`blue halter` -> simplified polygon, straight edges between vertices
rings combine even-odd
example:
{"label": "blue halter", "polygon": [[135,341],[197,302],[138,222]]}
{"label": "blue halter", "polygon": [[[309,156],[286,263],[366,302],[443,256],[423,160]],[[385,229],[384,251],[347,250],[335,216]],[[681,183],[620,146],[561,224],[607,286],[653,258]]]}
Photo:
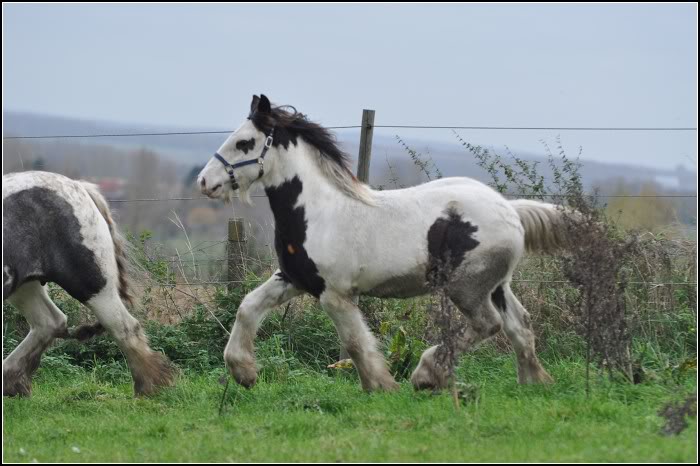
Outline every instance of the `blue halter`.
{"label": "blue halter", "polygon": [[217,152],[214,155],[224,166],[229,176],[231,184],[231,188],[235,190],[239,188],[238,182],[235,180],[234,169],[244,166],[257,163],[259,166],[259,170],[258,179],[264,175],[264,158],[267,152],[272,145],[274,133],[274,126],[265,140],[264,146],[260,155],[257,159],[252,159],[232,164],[227,161]]}

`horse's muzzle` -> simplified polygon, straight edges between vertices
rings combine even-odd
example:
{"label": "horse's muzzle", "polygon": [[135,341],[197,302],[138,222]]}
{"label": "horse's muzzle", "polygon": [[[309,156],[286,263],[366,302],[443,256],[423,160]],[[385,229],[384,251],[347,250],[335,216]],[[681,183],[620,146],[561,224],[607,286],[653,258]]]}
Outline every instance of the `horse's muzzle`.
{"label": "horse's muzzle", "polygon": [[213,186],[208,186],[204,177],[200,176],[198,182],[201,192],[205,195],[211,198],[216,198],[220,195],[223,190],[223,184],[221,183],[216,184]]}

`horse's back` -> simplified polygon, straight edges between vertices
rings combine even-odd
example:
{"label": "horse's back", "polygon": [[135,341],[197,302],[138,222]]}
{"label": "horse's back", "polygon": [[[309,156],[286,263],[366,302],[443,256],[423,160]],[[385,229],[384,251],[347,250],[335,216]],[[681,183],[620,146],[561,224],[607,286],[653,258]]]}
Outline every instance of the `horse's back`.
{"label": "horse's back", "polygon": [[394,190],[374,191],[381,203],[382,199],[398,206],[402,203],[418,201],[425,203],[425,207],[443,210],[444,204],[451,202],[457,202],[469,211],[475,211],[474,201],[503,205],[508,205],[508,201],[499,193],[485,184],[475,179],[466,177],[449,177],[430,181],[416,186]]}
{"label": "horse's back", "polygon": [[[431,181],[411,188],[377,192],[388,209],[399,212],[410,209],[412,205],[421,212],[417,218],[424,220],[423,228],[429,228],[436,218],[444,217],[449,210],[456,210],[460,216],[479,226],[479,236],[485,235],[495,239],[503,240],[511,237],[517,240],[522,234],[522,229],[518,214],[509,201],[496,191],[478,180],[466,177],[450,177]],[[405,215],[404,211],[399,216]]]}
{"label": "horse's back", "polygon": [[104,256],[104,248],[112,244],[108,227],[81,183],[60,175],[46,172],[22,172],[3,176],[3,297],[6,298],[23,283],[32,280],[57,283],[75,298],[83,302],[103,288],[106,283],[99,258]]}

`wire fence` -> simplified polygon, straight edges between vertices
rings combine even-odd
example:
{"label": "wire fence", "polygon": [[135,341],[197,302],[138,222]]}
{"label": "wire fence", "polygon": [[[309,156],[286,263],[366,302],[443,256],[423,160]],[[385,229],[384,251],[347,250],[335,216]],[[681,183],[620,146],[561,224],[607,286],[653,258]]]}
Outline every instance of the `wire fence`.
{"label": "wire fence", "polygon": [[[106,199],[112,203],[119,203],[142,202],[155,202],[178,201],[192,201],[211,200],[210,198],[203,196],[197,197],[183,197],[161,198],[146,198],[124,199]],[[265,195],[251,195],[251,197],[257,198],[266,197]],[[238,196],[233,198],[238,199]]]}
{"label": "wire fence", "polygon": [[[538,131],[624,131],[675,132],[696,132],[698,127],[565,127],[495,126],[443,125],[372,125],[373,128],[398,129],[446,129],[479,130]],[[232,130],[199,130],[197,131],[183,131],[119,133],[36,135],[3,136],[3,140],[28,140],[98,138],[164,136],[231,134]],[[642,194],[630,195],[593,193],[588,196],[595,198],[641,198],[696,199],[698,194]],[[124,199],[107,199],[112,203],[174,202],[179,201],[204,201],[210,199],[203,196],[197,197],[163,197]],[[167,287],[242,284],[248,282],[240,280],[193,280],[184,282],[155,282],[160,286]],[[169,264],[178,264],[182,267],[196,267],[201,264],[212,263],[226,264],[228,258],[221,257],[189,260],[171,257],[173,258],[154,258]],[[652,287],[665,286],[697,286],[697,282],[655,282],[634,281],[626,283],[632,285],[643,285]],[[513,283],[563,285],[571,283],[566,280],[538,279],[513,279]],[[180,253],[180,257],[203,251],[226,244],[228,241],[213,241],[212,244],[187,250]],[[511,193],[507,197],[554,198],[561,198],[566,196],[554,194],[541,194]],[[361,129],[362,125],[343,125],[341,126],[328,126],[327,129]],[[260,198],[267,196],[257,193],[251,197]]]}
{"label": "wire fence", "polygon": [[[203,195],[198,197],[183,197],[161,198],[146,198],[124,199],[106,199],[112,203],[151,202],[182,201],[206,201],[211,199]],[[587,196],[595,198],[666,198],[689,199],[697,198],[697,195],[693,194],[674,195],[662,194],[619,195],[597,194],[587,194]],[[555,198],[566,197],[566,195],[556,194],[538,194],[512,193],[506,193],[505,196],[510,197],[535,198]],[[254,198],[263,198],[268,196],[262,194],[250,195]],[[233,199],[239,199],[236,195]]]}
{"label": "wire fence", "polygon": [[[131,133],[104,133],[92,134],[70,135],[37,135],[3,136],[3,140],[62,139],[85,138],[130,137],[159,136],[205,135],[222,134],[230,134],[236,130],[209,130],[207,131],[190,131],[168,132],[153,132]],[[349,125],[347,126],[337,126],[325,127],[328,129],[357,129],[362,127],[358,125]]]}
{"label": "wire fence", "polygon": [[[477,130],[540,131],[649,131],[656,132],[670,131],[677,132],[697,131],[697,127],[543,127],[521,126],[491,126],[435,125],[372,125],[373,128],[399,129],[454,129]],[[235,130],[202,130],[198,131],[143,132],[139,133],[112,133],[69,135],[35,135],[3,136],[3,140],[59,139],[74,138],[134,137],[153,136],[205,135],[218,134],[230,134]],[[327,126],[326,129],[360,129],[362,125],[345,125],[343,126]]]}
{"label": "wire fence", "polygon": [[[194,281],[180,282],[157,282],[158,286],[169,287],[188,286],[211,285],[236,284],[250,284],[250,281],[242,280],[192,280]],[[633,281],[631,282],[625,282],[626,285],[641,285],[653,287],[660,286],[697,286],[697,282],[655,282]],[[545,284],[556,284],[571,285],[571,282],[566,280],[551,280],[529,279],[512,279],[511,283]]]}
{"label": "wire fence", "polygon": [[[521,126],[472,126],[450,125],[441,126],[429,125],[372,125],[373,128],[404,129],[456,129],[479,130],[524,130],[529,131],[534,130],[581,131],[697,131],[697,127],[543,127]],[[3,136],[3,140],[87,138],[122,137],[160,136],[196,135],[229,134],[235,130],[201,130],[196,131],[145,132],[137,133],[112,133],[68,135]],[[108,199],[109,202],[118,203],[145,202],[192,201],[208,200],[206,196],[194,197],[143,198],[129,199]],[[638,195],[617,195],[589,194],[590,197],[598,198],[697,198],[697,195],[642,194]],[[529,197],[562,197],[561,195],[549,194],[536,194],[514,193],[506,196]],[[328,126],[327,129],[360,129],[362,125],[344,125],[342,126]],[[251,195],[256,198],[265,197],[264,195]]]}

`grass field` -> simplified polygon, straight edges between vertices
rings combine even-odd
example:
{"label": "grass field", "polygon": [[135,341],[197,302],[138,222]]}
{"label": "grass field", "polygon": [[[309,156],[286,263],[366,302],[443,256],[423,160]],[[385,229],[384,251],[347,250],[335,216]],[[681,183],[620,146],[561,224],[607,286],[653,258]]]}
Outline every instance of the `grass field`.
{"label": "grass field", "polygon": [[294,373],[282,381],[263,380],[250,391],[230,384],[221,416],[219,408],[224,387],[217,382],[223,371],[206,374],[184,373],[176,386],[148,399],[133,399],[126,373],[105,377],[104,372],[80,369],[69,375],[41,368],[31,398],[4,400],[4,460],[11,462],[167,462],[374,461],[515,462],[558,461],[581,462],[694,462],[697,454],[697,427],[694,419],[689,419],[691,426],[676,437],[659,434],[664,421],[656,414],[662,405],[696,388],[694,371],[675,383],[651,381],[636,385],[614,383],[596,376],[589,399],[585,395],[583,363],[575,361],[542,361],[558,382],[552,386],[520,386],[516,383],[513,357],[483,350],[465,357],[459,369],[459,380],[470,381],[461,408],[457,411],[449,394],[416,393],[406,381],[398,393],[363,394],[352,372],[343,374]]}

